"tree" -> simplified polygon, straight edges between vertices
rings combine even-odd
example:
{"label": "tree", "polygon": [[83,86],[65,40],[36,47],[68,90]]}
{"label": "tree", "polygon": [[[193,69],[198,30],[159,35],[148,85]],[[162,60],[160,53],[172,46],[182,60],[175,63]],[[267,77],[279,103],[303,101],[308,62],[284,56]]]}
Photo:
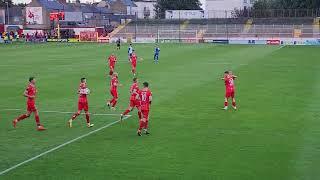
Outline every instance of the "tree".
{"label": "tree", "polygon": [[200,4],[199,0],[157,0],[155,7],[154,7],[158,18],[164,18],[165,16],[165,11],[168,10],[201,10],[201,2]]}

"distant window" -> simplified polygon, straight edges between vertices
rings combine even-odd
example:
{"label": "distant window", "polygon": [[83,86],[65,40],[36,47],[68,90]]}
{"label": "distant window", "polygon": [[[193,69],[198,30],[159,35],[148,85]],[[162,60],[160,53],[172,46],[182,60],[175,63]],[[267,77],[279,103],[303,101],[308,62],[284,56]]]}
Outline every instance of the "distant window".
{"label": "distant window", "polygon": [[242,1],[246,4],[247,2],[247,0]]}

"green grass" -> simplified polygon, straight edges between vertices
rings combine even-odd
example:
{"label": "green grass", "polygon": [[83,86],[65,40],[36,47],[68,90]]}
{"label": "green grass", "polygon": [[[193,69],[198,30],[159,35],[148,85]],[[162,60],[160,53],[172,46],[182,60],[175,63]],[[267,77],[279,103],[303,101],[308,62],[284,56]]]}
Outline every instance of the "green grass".
{"label": "green grass", "polygon": [[[95,179],[208,179],[247,180],[251,179],[268,180],[314,180],[319,178],[320,154],[320,102],[320,72],[319,47],[285,47],[281,49],[277,46],[235,46],[203,44],[192,45],[170,44],[161,44],[160,64],[155,65],[152,61],[153,45],[140,44],[135,46],[138,56],[145,58],[138,66],[140,82],[148,81],[153,92],[153,101],[150,120],[151,136],[136,137],[138,122],[136,110],[124,123],[114,125],[66,146],[19,167],[1,176],[0,180],[39,179]],[[131,81],[130,66],[127,62],[126,46],[117,53],[120,61],[116,67],[123,85],[119,90],[120,98],[117,112],[111,112],[105,108],[105,98],[109,98],[108,89],[109,80],[106,76],[106,56],[114,50],[114,46],[98,44],[50,44],[28,45],[0,45],[0,81],[1,85],[0,106],[0,172],[8,168],[68,141],[118,120],[119,116],[93,116],[92,121],[96,126],[92,129],[86,128],[83,115],[77,119],[72,129],[66,128],[66,123],[72,114],[40,113],[41,122],[49,129],[44,132],[36,132],[33,117],[18,124],[17,130],[12,128],[11,121],[24,111],[2,111],[7,108],[25,109],[25,99],[22,95],[29,76],[36,76],[38,91],[37,107],[41,111],[51,110],[58,111],[75,111],[77,103],[76,91],[81,77],[87,77],[89,86],[92,92],[89,98],[90,111],[94,113],[113,113],[120,114],[128,105],[129,96],[128,92]],[[224,90],[224,83],[219,79],[228,68],[240,77],[236,81],[236,92],[239,111],[222,111]]]}

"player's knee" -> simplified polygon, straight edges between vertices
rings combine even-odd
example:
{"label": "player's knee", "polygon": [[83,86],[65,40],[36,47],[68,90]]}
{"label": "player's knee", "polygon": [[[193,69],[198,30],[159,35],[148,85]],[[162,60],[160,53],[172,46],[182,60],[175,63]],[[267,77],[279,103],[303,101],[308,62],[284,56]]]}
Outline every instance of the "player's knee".
{"label": "player's knee", "polygon": [[30,117],[30,113],[26,113],[28,114],[25,114],[28,119]]}

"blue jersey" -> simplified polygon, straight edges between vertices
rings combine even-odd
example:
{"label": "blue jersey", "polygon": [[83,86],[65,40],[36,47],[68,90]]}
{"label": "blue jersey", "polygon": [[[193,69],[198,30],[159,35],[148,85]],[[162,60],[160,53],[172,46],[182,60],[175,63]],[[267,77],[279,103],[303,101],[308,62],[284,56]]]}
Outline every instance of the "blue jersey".
{"label": "blue jersey", "polygon": [[160,52],[160,48],[156,47],[158,48],[155,48],[155,52],[154,52],[157,56]]}

